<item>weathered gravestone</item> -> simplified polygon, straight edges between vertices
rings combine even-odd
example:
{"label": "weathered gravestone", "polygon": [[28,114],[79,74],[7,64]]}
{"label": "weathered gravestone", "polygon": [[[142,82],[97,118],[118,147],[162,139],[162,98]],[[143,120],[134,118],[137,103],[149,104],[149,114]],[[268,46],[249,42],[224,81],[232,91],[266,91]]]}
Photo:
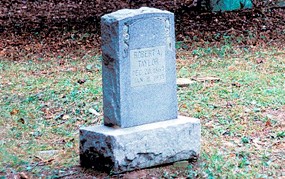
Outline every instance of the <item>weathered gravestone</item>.
{"label": "weathered gravestone", "polygon": [[181,116],[178,116],[176,85],[175,48],[174,21],[174,17],[173,13],[152,8],[148,8],[144,7],[136,10],[125,9],[103,16],[101,20],[102,47],[103,59],[103,97],[104,125],[100,126],[85,127],[80,129],[80,160],[81,166],[88,167],[109,172],[117,173],[190,159],[197,156],[200,150],[200,120]]}

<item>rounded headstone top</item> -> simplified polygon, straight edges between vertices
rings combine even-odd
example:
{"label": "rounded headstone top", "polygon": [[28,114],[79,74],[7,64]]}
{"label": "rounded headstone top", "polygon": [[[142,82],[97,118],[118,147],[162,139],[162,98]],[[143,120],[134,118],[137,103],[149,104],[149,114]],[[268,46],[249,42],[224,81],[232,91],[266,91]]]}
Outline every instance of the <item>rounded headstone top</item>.
{"label": "rounded headstone top", "polygon": [[115,20],[117,21],[122,20],[124,19],[133,17],[137,15],[149,14],[158,13],[168,14],[172,14],[171,12],[164,10],[157,9],[157,8],[142,7],[138,9],[123,9],[107,14],[101,17],[104,19]]}

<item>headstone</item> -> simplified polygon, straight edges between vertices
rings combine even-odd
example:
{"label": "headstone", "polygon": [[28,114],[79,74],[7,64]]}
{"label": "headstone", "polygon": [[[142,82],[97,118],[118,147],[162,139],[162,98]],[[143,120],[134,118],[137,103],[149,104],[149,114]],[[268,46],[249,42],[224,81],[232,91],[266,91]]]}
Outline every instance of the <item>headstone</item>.
{"label": "headstone", "polygon": [[104,124],[109,126],[116,125],[122,127],[130,127],[155,122],[177,118],[176,72],[175,61],[174,17],[172,13],[156,9],[142,8],[139,10],[133,10],[125,9],[103,16],[101,21],[102,47],[103,59],[104,63],[103,68],[103,94]]}
{"label": "headstone", "polygon": [[175,48],[174,25],[174,17],[173,13],[157,9],[144,7],[136,10],[126,9],[122,10],[103,16],[101,20],[102,47],[103,61],[103,97],[104,125],[96,126],[84,127],[80,129],[80,164],[84,167],[91,167],[97,170],[101,170],[109,172],[118,173],[170,163],[193,158],[196,158],[200,151],[200,121],[193,118],[178,116],[176,85]]}

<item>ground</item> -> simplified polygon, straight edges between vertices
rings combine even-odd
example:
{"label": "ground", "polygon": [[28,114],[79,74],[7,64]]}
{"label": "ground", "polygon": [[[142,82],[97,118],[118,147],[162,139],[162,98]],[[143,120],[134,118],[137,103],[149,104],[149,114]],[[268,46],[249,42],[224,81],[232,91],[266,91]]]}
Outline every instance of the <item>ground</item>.
{"label": "ground", "polygon": [[[38,178],[42,177],[53,178],[196,178],[285,178],[284,158],[285,154],[285,73],[284,22],[280,13],[272,15],[272,12],[284,12],[280,10],[274,10],[260,13],[255,10],[212,15],[208,14],[192,17],[198,21],[191,21],[193,25],[184,27],[184,31],[178,30],[177,36],[177,77],[193,81],[188,85],[178,86],[179,114],[199,118],[202,124],[202,144],[201,153],[198,160],[188,164],[184,162],[172,165],[131,172],[117,176],[112,176],[79,167],[78,146],[78,129],[82,126],[95,125],[102,122],[101,54],[98,43],[100,39],[98,34],[75,33],[78,37],[73,41],[66,37],[71,37],[72,33],[53,32],[62,35],[57,38],[36,38],[28,33],[34,41],[33,43],[24,35],[2,33],[1,49],[0,74],[0,125],[2,129],[0,133],[0,178]],[[230,20],[233,27],[226,30],[228,18],[233,17],[234,13],[239,16]],[[264,22],[269,30],[265,31],[259,28]],[[266,15],[253,18],[247,15],[252,14]],[[244,23],[239,27],[243,17],[251,23]],[[90,42],[93,37],[98,40]],[[178,29],[181,24],[177,23]]]}
{"label": "ground", "polygon": [[[218,177],[232,176],[249,177],[257,177],[284,176],[284,169],[282,163],[284,159],[284,119],[285,97],[284,88],[285,50],[274,47],[270,49],[251,49],[243,51],[233,46],[226,46],[219,48],[198,48],[196,53],[178,49],[177,69],[178,77],[191,79],[195,82],[187,86],[178,88],[179,106],[180,114],[199,118],[202,123],[202,152],[198,161],[180,171],[171,166],[134,172],[122,175],[124,177],[149,174],[158,177],[170,178],[175,176]],[[99,173],[86,172],[78,166],[78,130],[81,125],[96,125],[102,121],[102,94],[100,70],[101,56],[87,56],[82,59],[45,60],[37,61],[25,59],[17,62],[6,60],[1,60],[1,125],[4,130],[1,131],[1,146],[2,174],[10,176],[23,174],[36,177],[43,175],[57,177],[83,177],[95,175]],[[222,53],[225,55],[220,57],[218,53]],[[209,77],[215,77],[213,81]]]}

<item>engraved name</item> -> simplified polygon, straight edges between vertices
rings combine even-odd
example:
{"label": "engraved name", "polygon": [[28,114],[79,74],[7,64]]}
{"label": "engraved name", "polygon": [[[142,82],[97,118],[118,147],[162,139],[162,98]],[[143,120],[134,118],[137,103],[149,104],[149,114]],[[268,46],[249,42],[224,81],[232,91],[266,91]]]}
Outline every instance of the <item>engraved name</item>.
{"label": "engraved name", "polygon": [[149,58],[154,57],[158,55],[160,56],[162,55],[162,51],[161,53],[160,49],[149,49],[145,50],[141,49],[140,51],[134,51],[134,58]]}

